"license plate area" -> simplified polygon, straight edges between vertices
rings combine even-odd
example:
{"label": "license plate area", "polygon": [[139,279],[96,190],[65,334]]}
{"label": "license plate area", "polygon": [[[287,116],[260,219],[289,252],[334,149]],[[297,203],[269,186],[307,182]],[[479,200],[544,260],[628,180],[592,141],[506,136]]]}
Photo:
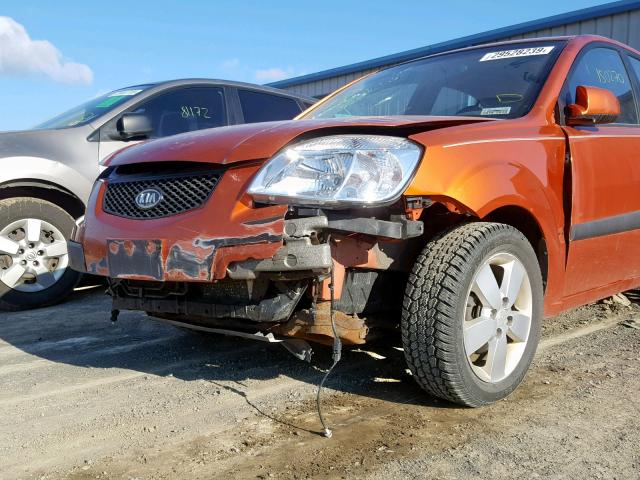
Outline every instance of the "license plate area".
{"label": "license plate area", "polygon": [[126,278],[149,279],[161,281],[164,279],[163,255],[163,242],[160,240],[114,240],[107,240],[108,254],[108,265],[110,277],[115,278]]}

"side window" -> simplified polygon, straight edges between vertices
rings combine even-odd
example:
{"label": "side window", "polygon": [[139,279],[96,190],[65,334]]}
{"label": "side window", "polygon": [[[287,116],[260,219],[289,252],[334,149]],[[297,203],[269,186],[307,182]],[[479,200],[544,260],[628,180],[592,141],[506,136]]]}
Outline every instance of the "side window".
{"label": "side window", "polygon": [[[626,58],[628,58],[634,73],[635,73],[636,78],[640,83],[640,60],[634,57],[627,56],[629,57]],[[640,92],[637,92],[637,94],[640,93]]]}
{"label": "side window", "polygon": [[565,98],[566,104],[574,103],[577,86],[590,86],[604,88],[613,92],[619,100],[621,107],[621,114],[618,118],[617,123],[626,124],[637,124],[638,120],[632,86],[624,65],[618,51],[606,48],[595,48],[588,51],[579,58],[568,80]]}
{"label": "side window", "polygon": [[226,125],[226,119],[224,98],[222,88],[216,87],[187,87],[161,94],[133,108],[130,112],[146,114],[151,120],[154,131],[151,137],[156,138],[164,137],[186,132]]}
{"label": "side window", "polygon": [[239,89],[238,92],[243,113],[245,123],[252,123],[292,119],[301,112],[301,108],[295,100],[291,98],[259,92]]}

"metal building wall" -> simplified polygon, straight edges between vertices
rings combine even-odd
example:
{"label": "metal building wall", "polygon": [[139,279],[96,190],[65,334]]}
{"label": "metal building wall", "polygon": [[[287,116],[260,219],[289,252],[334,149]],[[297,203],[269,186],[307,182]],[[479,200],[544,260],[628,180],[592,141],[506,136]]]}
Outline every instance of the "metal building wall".
{"label": "metal building wall", "polygon": [[533,31],[529,33],[512,37],[508,37],[508,39],[516,39],[563,35],[594,34],[605,36],[622,42],[631,46],[636,49],[640,50],[640,10],[634,10],[632,11],[606,16],[547,29]]}
{"label": "metal building wall", "polygon": [[[597,34],[612,38],[627,44],[640,51],[640,10],[633,10],[612,15],[604,16],[574,23],[570,23],[557,27],[531,31],[526,34],[502,38],[505,40],[551,36],[586,34]],[[321,97],[352,81],[378,69],[371,69],[338,76],[331,77],[321,80],[284,87],[284,89],[292,92],[315,97]]]}

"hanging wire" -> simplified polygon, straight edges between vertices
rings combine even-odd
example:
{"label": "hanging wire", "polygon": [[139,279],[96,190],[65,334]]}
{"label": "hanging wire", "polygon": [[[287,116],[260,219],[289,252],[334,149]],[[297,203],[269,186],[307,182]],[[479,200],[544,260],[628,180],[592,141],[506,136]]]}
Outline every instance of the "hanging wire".
{"label": "hanging wire", "polygon": [[[323,428],[323,435],[327,438],[332,438],[332,430],[330,429],[325,421],[322,411],[321,404],[321,392],[327,379],[341,359],[342,347],[342,343],[339,336],[335,322],[335,308],[334,285],[334,270],[332,265],[330,272],[330,282],[329,286],[330,296],[330,317],[332,329],[334,337],[333,350],[332,356],[333,362],[331,366],[322,379],[318,387],[316,401],[319,418]],[[328,242],[332,241],[330,235],[328,238]]]}

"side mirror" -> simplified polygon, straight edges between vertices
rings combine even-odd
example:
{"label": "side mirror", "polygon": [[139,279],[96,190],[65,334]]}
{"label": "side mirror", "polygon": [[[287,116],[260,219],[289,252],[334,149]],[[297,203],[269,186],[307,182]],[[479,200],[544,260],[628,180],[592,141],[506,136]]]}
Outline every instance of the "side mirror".
{"label": "side mirror", "polygon": [[616,96],[609,90],[601,88],[589,86],[578,86],[576,90],[576,103],[566,106],[566,123],[569,125],[589,125],[609,123],[615,122],[620,114],[621,110],[620,104]]}
{"label": "side mirror", "polygon": [[119,139],[123,140],[146,139],[153,131],[151,120],[149,117],[143,114],[131,113],[126,113],[117,121],[116,128],[119,135]]}

